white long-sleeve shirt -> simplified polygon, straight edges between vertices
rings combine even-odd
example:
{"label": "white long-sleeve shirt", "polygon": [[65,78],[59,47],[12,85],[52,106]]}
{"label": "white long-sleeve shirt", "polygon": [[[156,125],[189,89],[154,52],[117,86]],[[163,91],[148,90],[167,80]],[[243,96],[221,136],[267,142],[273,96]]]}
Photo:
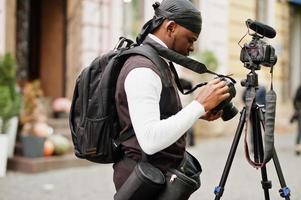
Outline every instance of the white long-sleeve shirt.
{"label": "white long-sleeve shirt", "polygon": [[[198,102],[194,100],[184,108],[176,114],[164,120],[160,120],[160,111],[159,104],[162,87],[161,79],[154,71],[148,68],[136,68],[130,71],[125,80],[125,88],[131,120],[137,139],[143,151],[150,155],[158,152],[166,148],[178,140],[194,123],[198,119],[205,113],[203,106]],[[163,42],[153,35],[149,35],[154,39],[166,47],[166,46]]]}

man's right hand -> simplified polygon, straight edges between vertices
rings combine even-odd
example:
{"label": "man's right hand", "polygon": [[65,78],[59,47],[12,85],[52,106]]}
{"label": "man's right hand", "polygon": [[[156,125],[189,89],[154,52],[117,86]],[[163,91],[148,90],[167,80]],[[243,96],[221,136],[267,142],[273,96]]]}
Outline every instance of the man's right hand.
{"label": "man's right hand", "polygon": [[224,81],[219,80],[221,79],[214,79],[209,82],[205,86],[201,87],[201,89],[199,93],[196,98],[196,99],[199,103],[203,105],[205,112],[207,112],[214,108],[220,103],[224,100],[230,97],[229,88],[226,84],[228,84]]}

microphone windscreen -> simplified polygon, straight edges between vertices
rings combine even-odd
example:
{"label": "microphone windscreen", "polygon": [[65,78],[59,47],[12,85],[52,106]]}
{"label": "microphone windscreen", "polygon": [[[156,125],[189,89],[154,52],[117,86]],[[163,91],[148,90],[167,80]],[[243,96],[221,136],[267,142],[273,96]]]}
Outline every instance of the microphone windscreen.
{"label": "microphone windscreen", "polygon": [[249,18],[246,22],[246,23],[249,28],[263,36],[270,38],[274,38],[276,36],[276,32],[275,29],[267,25],[257,21],[254,21],[250,19]]}

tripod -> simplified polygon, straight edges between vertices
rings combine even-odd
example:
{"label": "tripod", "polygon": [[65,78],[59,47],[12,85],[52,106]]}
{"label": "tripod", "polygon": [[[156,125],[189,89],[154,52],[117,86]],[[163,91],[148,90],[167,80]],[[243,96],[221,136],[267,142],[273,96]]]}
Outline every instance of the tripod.
{"label": "tripod", "polygon": [[[261,126],[264,126],[264,113],[262,108],[256,102],[256,96],[250,108],[250,119],[252,130],[253,147],[254,155],[254,161],[262,163],[264,160],[264,153],[262,135],[261,130]],[[219,185],[215,189],[215,200],[219,200],[223,194],[226,181],[234,158],[236,151],[243,129],[246,120],[247,114],[247,106],[245,106],[240,113],[241,114],[234,138],[231,147],[223,172]],[[286,199],[286,200],[290,200],[290,189],[286,185],[284,178],[278,158],[274,148],[272,157],[276,170],[281,187],[280,191],[280,196]],[[253,89],[257,90],[258,86],[258,76],[253,69],[247,76],[246,80],[242,81],[241,85],[247,88],[247,94]],[[262,182],[262,187],[264,191],[265,200],[270,200],[269,191],[272,187],[272,183],[268,179],[266,166],[264,165],[261,169]]]}

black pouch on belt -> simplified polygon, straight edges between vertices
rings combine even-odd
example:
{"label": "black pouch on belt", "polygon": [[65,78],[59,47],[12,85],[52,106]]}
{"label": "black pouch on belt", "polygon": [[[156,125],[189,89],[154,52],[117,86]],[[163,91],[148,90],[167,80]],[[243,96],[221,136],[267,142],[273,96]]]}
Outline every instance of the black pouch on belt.
{"label": "black pouch on belt", "polygon": [[165,177],[160,170],[149,163],[145,162],[138,162],[133,171],[125,182],[114,196],[114,200],[152,200],[156,199],[158,195],[162,190],[165,186]]}
{"label": "black pouch on belt", "polygon": [[195,192],[200,186],[200,175],[202,171],[202,169],[200,164],[196,158],[187,152],[186,152],[184,156],[184,158],[179,168],[177,169],[169,169],[165,176],[166,178],[166,184],[165,188],[162,192],[157,199],[160,200],[187,200],[193,192]]}

